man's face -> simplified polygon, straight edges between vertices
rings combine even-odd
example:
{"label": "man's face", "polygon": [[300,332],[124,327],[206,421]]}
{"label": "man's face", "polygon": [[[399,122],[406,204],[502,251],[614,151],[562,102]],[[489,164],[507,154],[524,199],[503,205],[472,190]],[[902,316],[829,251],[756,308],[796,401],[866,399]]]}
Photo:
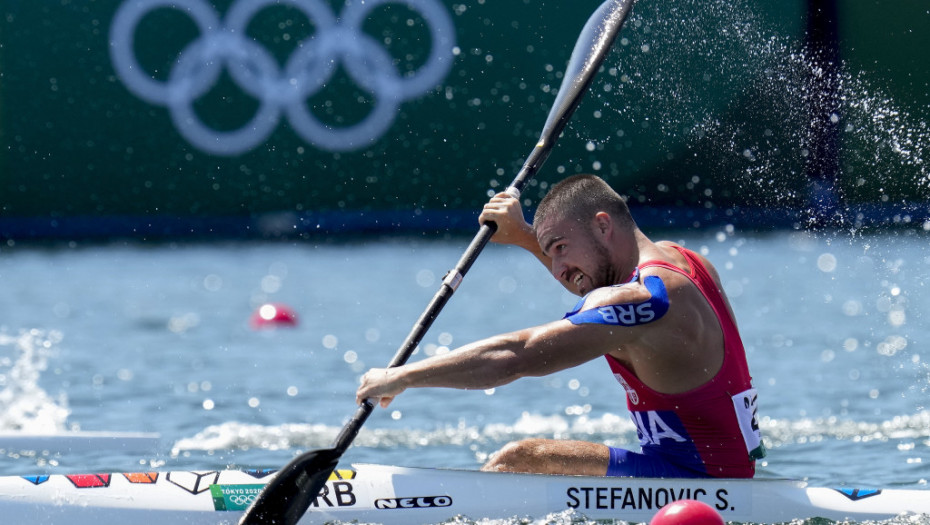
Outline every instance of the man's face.
{"label": "man's face", "polygon": [[595,234],[593,221],[586,224],[566,219],[554,218],[536,226],[537,239],[543,251],[552,261],[551,273],[565,288],[575,295],[583,296],[594,289],[613,284],[610,278],[612,274],[610,258],[607,247]]}

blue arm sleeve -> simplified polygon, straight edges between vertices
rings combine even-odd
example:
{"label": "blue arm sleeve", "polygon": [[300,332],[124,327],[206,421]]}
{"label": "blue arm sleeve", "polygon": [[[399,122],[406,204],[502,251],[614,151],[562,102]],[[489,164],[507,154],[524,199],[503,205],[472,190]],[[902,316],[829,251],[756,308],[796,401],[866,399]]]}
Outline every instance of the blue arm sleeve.
{"label": "blue arm sleeve", "polygon": [[644,280],[644,285],[651,295],[649,299],[640,303],[631,303],[602,306],[581,312],[579,311],[584,301],[579,302],[575,309],[567,314],[564,318],[569,320],[574,324],[602,324],[624,326],[635,326],[649,323],[659,319],[664,316],[668,309],[669,305],[667,290],[662,280],[657,276],[646,276]]}

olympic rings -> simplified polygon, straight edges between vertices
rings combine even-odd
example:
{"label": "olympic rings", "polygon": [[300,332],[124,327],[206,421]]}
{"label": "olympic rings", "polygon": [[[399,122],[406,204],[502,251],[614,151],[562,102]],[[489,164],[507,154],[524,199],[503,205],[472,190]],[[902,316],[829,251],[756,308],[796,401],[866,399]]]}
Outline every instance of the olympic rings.
{"label": "olympic rings", "polygon": [[257,498],[257,494],[246,494],[244,495],[236,494],[225,496],[230,502],[238,506],[244,507],[251,504]]}
{"label": "olympic rings", "polygon": [[[393,123],[397,111],[402,103],[426,93],[444,79],[452,66],[455,29],[450,16],[436,0],[347,0],[338,19],[324,0],[235,0],[224,19],[204,0],[125,0],[120,6],[111,25],[110,36],[111,59],[118,76],[130,91],[147,102],[168,108],[174,125],[183,137],[201,150],[217,155],[236,155],[252,149],[264,142],[279,124],[282,113],[299,136],[318,147],[332,151],[349,151],[363,147],[379,139]],[[431,44],[430,54],[425,63],[412,75],[402,75],[394,65],[392,57],[382,45],[361,29],[371,11],[383,4],[403,4],[418,12],[429,29]],[[138,25],[147,14],[159,8],[172,8],[186,13],[199,29],[200,36],[181,51],[165,82],[153,79],[138,62],[133,46]],[[341,62],[347,74],[359,87],[374,95],[376,102],[372,111],[362,121],[340,128],[321,123],[309,110],[305,101],[325,87]],[[269,51],[247,36],[246,30],[253,17],[264,8],[283,4],[295,8],[308,18],[317,30],[297,45],[281,69]],[[219,79],[224,67],[239,88],[259,101],[259,107],[248,123],[233,131],[216,131],[201,121],[193,106],[195,101],[210,91]]]}

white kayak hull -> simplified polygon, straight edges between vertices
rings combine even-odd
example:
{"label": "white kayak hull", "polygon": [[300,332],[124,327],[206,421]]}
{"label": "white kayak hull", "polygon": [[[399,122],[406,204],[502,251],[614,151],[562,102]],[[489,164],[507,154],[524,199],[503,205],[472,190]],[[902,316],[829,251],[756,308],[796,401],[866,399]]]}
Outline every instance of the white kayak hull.
{"label": "white kayak hull", "polygon": [[[476,471],[396,467],[364,464],[338,470],[300,523],[307,525],[332,521],[407,525],[440,523],[454,517],[504,519],[527,516],[541,518],[553,513],[573,512],[591,519],[648,522],[663,505],[678,499],[698,499],[715,507],[728,522],[780,523],[798,519],[821,518],[856,521],[883,520],[903,514],[930,514],[930,491],[921,490],[811,487],[798,480],[702,480],[614,478],[486,473]],[[274,474],[268,471],[177,471],[104,474],[0,477],[0,518],[4,524],[58,524],[79,525],[84,523],[183,524],[235,524],[255,495]]]}

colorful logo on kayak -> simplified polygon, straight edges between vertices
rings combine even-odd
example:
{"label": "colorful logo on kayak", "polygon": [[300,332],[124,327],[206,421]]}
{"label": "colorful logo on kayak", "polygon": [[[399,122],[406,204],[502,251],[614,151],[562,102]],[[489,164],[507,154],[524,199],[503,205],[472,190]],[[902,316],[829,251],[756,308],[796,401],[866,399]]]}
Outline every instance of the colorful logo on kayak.
{"label": "colorful logo on kayak", "polygon": [[193,494],[199,494],[210,490],[210,486],[217,483],[219,476],[219,472],[215,471],[197,472],[193,471],[189,472],[184,472],[177,471],[166,474],[166,479],[177,486]]}
{"label": "colorful logo on kayak", "polygon": [[836,490],[848,498],[853,501],[857,501],[876,496],[881,494],[882,490],[880,489],[870,489],[836,488]]}
{"label": "colorful logo on kayak", "polygon": [[35,485],[39,485],[46,482],[50,479],[50,475],[31,475],[29,476],[22,476],[22,478],[26,480]]}
{"label": "colorful logo on kayak", "polygon": [[351,480],[356,478],[357,472],[353,470],[347,469],[338,469],[333,471],[330,475],[328,479],[329,481],[340,480]]}
{"label": "colorful logo on kayak", "polygon": [[[64,475],[76,488],[94,488],[109,487],[111,479],[111,474],[79,474],[77,475]],[[136,484],[156,484],[159,474],[156,472],[143,472],[139,473],[124,473],[122,474],[129,483]],[[50,475],[33,475],[31,476],[23,476],[21,477],[37,486],[50,480]]]}
{"label": "colorful logo on kayak", "polygon": [[66,475],[65,477],[74,484],[75,488],[104,488],[109,486],[112,477],[111,474],[79,474],[77,475]]}
{"label": "colorful logo on kayak", "polygon": [[210,489],[215,511],[237,511],[246,510],[255,500],[261,492],[265,485],[261,484],[241,485],[211,485]]}
{"label": "colorful logo on kayak", "polygon": [[140,472],[138,473],[123,473],[123,475],[129,483],[136,484],[154,484],[157,482],[159,475],[157,472]]}
{"label": "colorful logo on kayak", "polygon": [[430,496],[428,497],[413,497],[391,498],[379,499],[375,501],[374,506],[378,509],[405,509],[428,508],[438,508],[451,506],[453,502],[451,496]]}
{"label": "colorful logo on kayak", "polygon": [[[228,156],[242,154],[260,145],[275,131],[283,115],[296,133],[306,141],[328,151],[348,151],[368,146],[381,137],[393,123],[401,103],[426,94],[441,82],[450,69],[454,58],[455,28],[451,17],[438,0],[385,0],[347,1],[341,13],[335,14],[326,0],[235,0],[223,19],[206,0],[125,0],[117,11],[110,30],[111,59],[118,78],[140,99],[167,108],[178,132],[190,143],[208,153]],[[372,11],[382,4],[402,4],[417,12],[430,33],[431,49],[426,61],[412,74],[399,71],[394,58],[380,42],[365,32],[363,27]],[[164,81],[157,78],[140,64],[136,52],[140,43],[136,40],[140,23],[149,13],[162,8],[174,8],[189,17],[200,33],[198,38],[179,51]],[[272,53],[248,34],[249,23],[264,9],[279,3],[300,11],[314,26],[313,34],[299,42],[282,67]],[[373,110],[359,122],[344,126],[324,123],[311,112],[307,100],[323,90],[341,67],[357,86],[373,95]],[[224,69],[242,92],[258,101],[258,106],[249,122],[234,130],[218,130],[205,123],[195,109],[196,101],[211,91],[221,79]],[[146,42],[149,48],[159,42]]]}

